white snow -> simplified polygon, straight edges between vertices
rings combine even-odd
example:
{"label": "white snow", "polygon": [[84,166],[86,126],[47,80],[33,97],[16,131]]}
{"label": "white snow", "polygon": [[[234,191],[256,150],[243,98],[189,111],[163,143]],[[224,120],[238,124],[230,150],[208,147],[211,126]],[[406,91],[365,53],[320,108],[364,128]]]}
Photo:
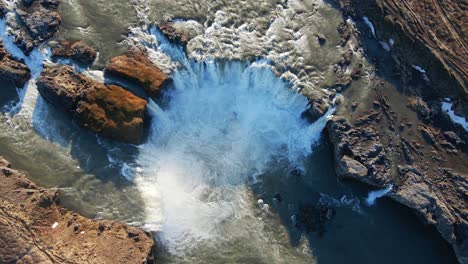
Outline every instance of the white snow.
{"label": "white snow", "polygon": [[363,19],[365,23],[370,29],[374,37],[376,37],[375,30],[375,29],[372,23],[368,18],[369,17],[364,16]]}
{"label": "white snow", "polygon": [[442,110],[448,114],[451,120],[455,123],[460,124],[467,132],[468,130],[468,124],[467,120],[463,117],[456,115],[454,111],[452,109],[452,104],[448,98],[448,102],[443,102],[442,105]]}

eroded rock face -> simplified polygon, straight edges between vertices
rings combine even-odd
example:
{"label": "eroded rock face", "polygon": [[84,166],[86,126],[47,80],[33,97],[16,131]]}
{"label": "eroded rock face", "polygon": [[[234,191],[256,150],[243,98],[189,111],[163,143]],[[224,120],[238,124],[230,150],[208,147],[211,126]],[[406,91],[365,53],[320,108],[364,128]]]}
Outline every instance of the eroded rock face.
{"label": "eroded rock face", "polygon": [[96,82],[78,73],[70,66],[46,66],[37,82],[37,86],[40,93],[46,101],[58,108],[71,113],[77,117],[80,125],[104,136],[112,139],[135,144],[139,144],[143,141],[144,131],[144,125],[146,118],[146,106],[147,102],[128,91],[118,86],[112,85],[108,86],[104,84]]}
{"label": "eroded rock face", "polygon": [[117,76],[134,83],[144,89],[148,96],[153,97],[158,95],[159,91],[164,84],[169,81],[169,77],[149,60],[144,52],[136,50],[132,50],[123,55],[112,58],[106,66],[106,73]]}
{"label": "eroded rock face", "polygon": [[137,144],[142,143],[144,135],[144,124],[146,108],[146,101],[136,96],[130,92],[118,86],[112,85],[95,85],[87,92],[85,97],[80,102],[76,111],[78,120],[81,125],[89,129],[106,137],[117,140]]}
{"label": "eroded rock face", "polygon": [[30,71],[23,61],[18,60],[12,57],[5,49],[2,42],[0,40],[0,78],[14,82],[17,87],[22,88],[25,84],[31,77]]}
{"label": "eroded rock face", "polygon": [[151,235],[141,229],[116,222],[103,220],[95,221],[72,212],[58,205],[59,195],[58,191],[40,187],[28,180],[25,174],[11,168],[10,164],[0,156],[0,263],[87,263],[91,261],[95,263],[133,263],[137,264],[146,263],[152,259],[152,250],[154,243]]}
{"label": "eroded rock face", "polygon": [[[468,134],[460,129],[457,133],[439,127],[434,122],[434,109],[420,98],[406,98],[409,102],[406,109],[400,109],[401,105],[405,105],[404,97],[396,91],[384,87],[376,86],[374,92],[364,97],[360,107],[352,104],[340,106],[351,110],[339,109],[340,115],[333,117],[327,125],[326,130],[330,141],[334,148],[336,173],[339,177],[357,180],[382,189],[392,183],[393,187],[390,197],[416,211],[427,223],[435,225],[443,238],[452,245],[460,263],[468,263],[468,217],[466,209],[468,205],[467,195],[468,191],[468,162],[465,138]],[[401,96],[396,99],[389,100],[391,96]],[[456,129],[453,125],[447,128]],[[366,105],[373,106],[370,110]]]}
{"label": "eroded rock face", "polygon": [[87,65],[92,64],[95,60],[97,56],[97,52],[91,47],[81,40],[75,41],[62,40],[58,42],[56,46],[52,48],[52,53],[53,57],[60,58],[66,58],[71,59],[79,63],[85,64]]}
{"label": "eroded rock face", "polygon": [[49,103],[63,110],[71,112],[76,110],[78,102],[80,101],[86,91],[93,85],[93,81],[78,73],[70,66],[52,67],[45,66],[37,82],[37,86],[38,90],[44,99]]}
{"label": "eroded rock face", "polygon": [[11,34],[13,35],[15,44],[27,55],[29,55],[31,51],[45,41],[53,36],[58,29],[61,22],[61,18],[57,10],[60,0],[26,0],[21,2],[15,10],[18,19],[8,19],[7,23],[12,29]]}

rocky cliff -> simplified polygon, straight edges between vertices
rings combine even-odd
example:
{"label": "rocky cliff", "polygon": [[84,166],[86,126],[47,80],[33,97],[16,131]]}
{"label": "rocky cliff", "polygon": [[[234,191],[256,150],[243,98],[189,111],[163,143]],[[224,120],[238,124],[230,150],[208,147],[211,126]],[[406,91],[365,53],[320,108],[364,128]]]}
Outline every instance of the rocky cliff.
{"label": "rocky cliff", "polygon": [[[453,122],[441,106],[446,98],[450,98],[458,115],[467,115],[467,66],[468,56],[466,48],[466,4],[461,1],[408,1],[404,0],[394,1],[379,0],[375,1],[341,0],[340,5],[343,11],[345,21],[339,30],[344,42],[354,39],[359,46],[354,51],[363,53],[370,66],[365,69],[368,73],[365,83],[351,84],[342,92],[345,99],[337,109],[337,114],[328,124],[326,129],[328,137],[334,147],[336,171],[339,178],[357,180],[378,188],[393,186],[390,197],[414,210],[425,223],[435,225],[443,238],[452,245],[460,263],[468,263],[468,174],[468,132],[461,126]],[[348,22],[349,16],[359,24],[356,28]]]}

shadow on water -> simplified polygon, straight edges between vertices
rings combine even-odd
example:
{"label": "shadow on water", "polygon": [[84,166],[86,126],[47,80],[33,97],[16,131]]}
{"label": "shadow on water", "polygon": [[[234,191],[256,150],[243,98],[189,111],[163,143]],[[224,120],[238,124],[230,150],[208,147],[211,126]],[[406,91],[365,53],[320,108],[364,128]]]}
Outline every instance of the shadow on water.
{"label": "shadow on water", "polygon": [[18,93],[17,93],[15,85],[11,82],[10,81],[0,80],[0,113],[3,113],[9,109],[12,105],[13,104],[19,100]]}
{"label": "shadow on water", "polygon": [[[288,231],[291,245],[297,247],[301,243],[301,239],[306,238],[313,254],[317,259],[319,264],[326,263],[346,263],[350,261],[356,263],[457,263],[453,250],[440,236],[433,226],[425,226],[411,210],[387,198],[380,199],[375,206],[370,207],[365,204],[365,199],[369,191],[366,185],[355,182],[337,180],[334,168],[331,147],[323,137],[308,160],[304,174],[284,171],[275,171],[265,175],[262,182],[256,185],[253,189],[257,197],[270,205],[270,209],[277,214]],[[330,219],[324,219],[323,216],[312,210],[318,204],[323,204],[333,209],[334,213],[330,215]],[[306,210],[307,224],[316,225],[308,228],[297,223],[302,210]]]}

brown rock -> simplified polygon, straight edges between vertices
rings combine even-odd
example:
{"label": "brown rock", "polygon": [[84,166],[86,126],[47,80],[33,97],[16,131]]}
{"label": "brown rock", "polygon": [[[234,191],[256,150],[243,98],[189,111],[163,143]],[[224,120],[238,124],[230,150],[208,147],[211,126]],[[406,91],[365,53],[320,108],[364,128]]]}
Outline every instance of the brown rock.
{"label": "brown rock", "polygon": [[57,107],[66,111],[73,111],[75,110],[80,99],[84,96],[84,92],[95,83],[93,81],[78,73],[70,66],[65,66],[51,67],[45,66],[37,82],[38,91],[47,102]]}
{"label": "brown rock", "polygon": [[5,49],[2,42],[0,40],[0,78],[8,80],[14,82],[17,87],[22,88],[25,84],[31,77],[30,71],[23,61],[18,60],[12,57]]}
{"label": "brown rock", "polygon": [[165,36],[171,41],[178,44],[182,44],[184,45],[188,43],[187,37],[180,33],[169,23],[161,26],[160,29]]}
{"label": "brown rock", "polygon": [[144,52],[133,50],[123,55],[111,59],[106,67],[106,72],[113,75],[123,78],[140,86],[144,89],[148,96],[153,97],[157,95],[160,89],[170,78],[149,60]]}
{"label": "brown rock", "polygon": [[345,155],[341,159],[338,163],[337,169],[337,173],[339,177],[346,178],[358,178],[367,176],[368,172],[367,168],[361,163],[360,162],[349,157]]}
{"label": "brown rock", "polygon": [[58,42],[56,46],[52,48],[52,55],[55,57],[69,58],[79,63],[86,64],[91,64],[96,60],[97,53],[94,49],[81,40],[75,41],[62,40]]}
{"label": "brown rock", "polygon": [[328,108],[328,106],[324,101],[320,100],[309,100],[309,103],[310,107],[301,114],[302,118],[304,118],[311,123],[314,122],[321,117],[327,112]]}
{"label": "brown rock", "polygon": [[58,108],[69,112],[76,115],[81,126],[107,137],[113,139],[135,144],[143,142],[146,105],[146,101],[134,95],[130,92],[118,86],[112,85],[108,86],[104,84],[96,82],[78,73],[70,66],[64,66],[48,67],[46,66],[38,80],[37,85],[39,91],[45,100]]}
{"label": "brown rock", "polygon": [[[58,205],[59,194],[56,190],[46,189],[38,186],[26,178],[25,174],[2,165],[7,163],[1,156],[0,159],[0,263],[88,263],[91,259],[93,263],[133,263],[137,264],[146,263],[149,257],[152,257],[152,249],[154,245],[151,235],[140,229],[116,222],[103,220],[97,221],[91,220],[72,212]],[[74,233],[74,225],[80,225],[80,232]],[[105,232],[100,232],[100,226],[106,226]],[[10,175],[5,175],[4,170],[10,171]]]}
{"label": "brown rock", "polygon": [[109,138],[130,143],[137,144],[141,144],[144,136],[144,125],[146,106],[147,102],[128,91],[118,86],[112,85],[94,85],[86,94],[86,96],[80,102],[76,111],[78,120],[82,126],[102,135]]}

